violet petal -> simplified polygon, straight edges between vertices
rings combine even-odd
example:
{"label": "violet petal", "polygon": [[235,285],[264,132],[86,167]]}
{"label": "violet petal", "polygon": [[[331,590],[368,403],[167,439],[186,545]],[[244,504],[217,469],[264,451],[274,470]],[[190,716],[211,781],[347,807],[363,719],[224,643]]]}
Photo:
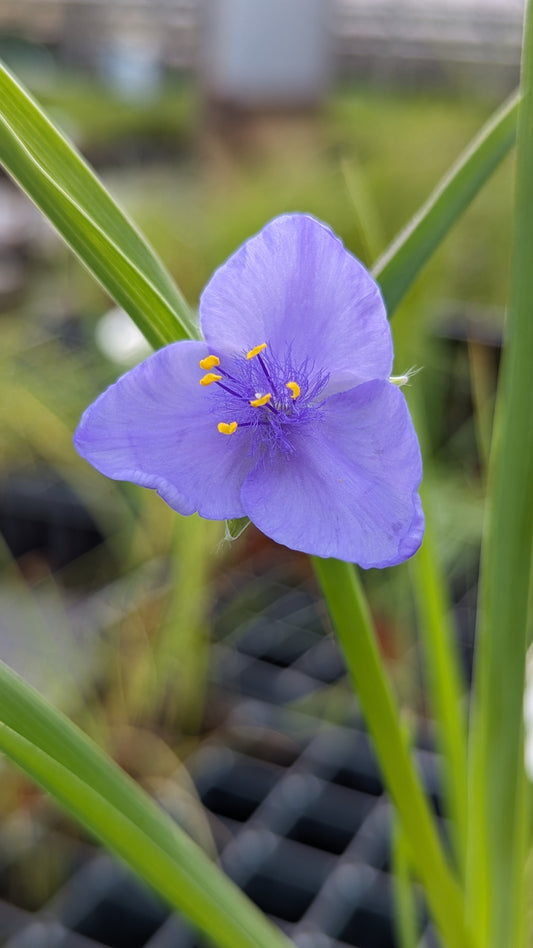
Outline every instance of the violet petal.
{"label": "violet petal", "polygon": [[112,479],[129,481],[156,490],[171,507],[183,514],[199,513],[209,519],[237,518],[244,515],[240,497],[240,488],[252,464],[242,440],[222,435],[217,431],[217,422],[226,419],[217,417],[217,402],[212,399],[210,389],[200,386],[199,381],[203,374],[198,362],[209,352],[204,342],[177,342],[159,350],[108,388],[84,413],[74,439],[77,451],[98,470]]}
{"label": "violet petal", "polygon": [[318,372],[326,372],[330,377],[329,393],[346,389],[373,378],[388,378],[392,370],[392,343],[390,330],[379,288],[366,269],[344,247],[341,241],[327,226],[308,215],[292,214],[279,217],[267,224],[260,233],[247,241],[216,271],[203,292],[200,303],[200,322],[206,340],[215,352],[240,354],[266,341],[275,357],[281,360],[290,351],[294,363],[307,363]]}
{"label": "violet petal", "polygon": [[243,506],[251,520],[268,536],[291,548],[323,557],[333,557],[357,563],[366,568],[394,565],[408,558],[419,547],[423,533],[423,517],[417,491],[421,477],[421,462],[418,444],[404,397],[397,387],[377,379],[331,397],[322,406],[315,424],[293,433],[293,454],[267,459],[250,472],[242,488]]}

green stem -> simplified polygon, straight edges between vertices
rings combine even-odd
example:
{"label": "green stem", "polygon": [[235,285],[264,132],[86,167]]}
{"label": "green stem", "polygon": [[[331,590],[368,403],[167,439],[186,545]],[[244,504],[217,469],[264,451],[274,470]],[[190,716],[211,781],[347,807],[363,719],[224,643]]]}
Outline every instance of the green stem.
{"label": "green stem", "polygon": [[400,822],[397,817],[393,820],[392,835],[392,857],[393,895],[395,911],[396,932],[400,948],[416,948],[419,942],[419,927],[417,913],[417,907],[411,872],[409,853]]}
{"label": "green stem", "polygon": [[443,852],[420,780],[413,763],[401,725],[399,711],[382,664],[367,603],[354,568],[349,564],[330,559],[313,558],[314,567],[322,587],[369,730],[372,737],[386,786],[397,809],[414,867],[424,887],[430,909],[447,945],[454,948],[472,946],[474,942],[464,923],[463,904],[459,888]]}
{"label": "green stem", "polygon": [[411,563],[414,593],[419,616],[420,634],[424,649],[425,662],[428,672],[431,707],[437,727],[438,746],[443,762],[443,790],[456,859],[461,878],[465,877],[467,838],[467,783],[466,726],[463,702],[465,689],[461,677],[455,645],[456,633],[451,620],[451,608],[446,596],[445,584],[439,567],[437,551],[431,533],[431,522],[427,517],[425,537],[421,548]]}
{"label": "green stem", "polygon": [[527,636],[527,620],[533,536],[533,403],[531,395],[531,369],[533,362],[533,18],[529,3],[524,28],[522,91],[518,125],[515,230],[507,338],[498,391],[489,471],[488,512],[483,545],[471,746],[469,877],[468,902],[484,943],[493,948],[520,948],[524,944],[523,925],[525,894],[525,847],[527,835],[527,814],[523,752],[522,714]]}

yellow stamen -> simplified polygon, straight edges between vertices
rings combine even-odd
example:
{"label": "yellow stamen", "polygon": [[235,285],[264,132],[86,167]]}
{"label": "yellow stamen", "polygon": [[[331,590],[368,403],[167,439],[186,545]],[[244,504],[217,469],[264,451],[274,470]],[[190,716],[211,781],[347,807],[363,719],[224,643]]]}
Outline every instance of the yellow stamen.
{"label": "yellow stamen", "polygon": [[255,399],[250,401],[250,405],[254,407],[260,407],[265,405],[269,403],[272,397],[272,393],[267,393],[266,395],[260,396]]}
{"label": "yellow stamen", "polygon": [[267,343],[262,343],[249,351],[246,356],[247,360],[250,360],[267,347]]}
{"label": "yellow stamen", "polygon": [[220,360],[217,356],[213,355],[209,355],[205,358],[199,361],[199,365],[201,369],[207,370],[219,365],[220,364]]}
{"label": "yellow stamen", "polygon": [[208,373],[200,379],[200,385],[207,386],[213,383],[221,380],[222,376],[212,373]]}
{"label": "yellow stamen", "polygon": [[294,381],[290,381],[286,383],[286,387],[291,391],[291,396],[294,401],[299,397],[300,393],[300,386]]}
{"label": "yellow stamen", "polygon": [[225,435],[230,435],[234,433],[238,426],[238,422],[234,421],[229,423],[222,422],[218,423],[218,431]]}

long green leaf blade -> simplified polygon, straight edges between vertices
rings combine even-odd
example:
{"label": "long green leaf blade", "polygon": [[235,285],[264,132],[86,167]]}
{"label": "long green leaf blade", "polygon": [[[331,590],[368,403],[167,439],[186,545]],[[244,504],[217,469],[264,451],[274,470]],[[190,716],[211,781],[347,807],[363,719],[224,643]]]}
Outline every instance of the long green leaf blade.
{"label": "long green leaf blade", "polygon": [[5,665],[0,665],[0,748],[49,792],[103,842],[119,855],[143,878],[224,948],[289,948],[287,940],[210,860],[196,844],[123,772],[81,731]]}
{"label": "long green leaf blade", "polygon": [[119,304],[124,307],[155,346],[197,334],[189,309],[172,280],[157,257],[78,153],[44,115],[36,104],[0,63],[0,162],[51,221],[74,251]]}
{"label": "long green leaf blade", "polygon": [[468,903],[480,927],[484,945],[496,948],[506,945],[521,948],[525,944],[524,929],[527,875],[525,864],[528,814],[523,739],[523,703],[533,536],[533,401],[531,391],[531,370],[533,360],[533,7],[530,1],[526,11],[522,68],[522,98],[519,109],[514,234],[510,300],[504,351],[497,396],[489,471],[486,525],[482,549],[472,732],[469,825],[471,830],[469,860],[471,870]]}
{"label": "long green leaf blade", "polygon": [[373,273],[380,285],[389,315],[392,315],[420,272],[454,224],[514,144],[516,136],[516,120],[519,96],[515,95],[494,114],[441,181],[430,196],[373,267]]}
{"label": "long green leaf blade", "polygon": [[[80,822],[109,849],[117,854],[145,881],[174,907],[182,912],[217,944],[231,948],[257,948],[261,945],[267,948],[288,948],[289,942],[248,902],[240,891],[228,882],[227,902],[215,904],[190,875],[186,867],[177,863],[148,836],[88,784],[12,729],[0,724],[0,748]],[[221,872],[210,865],[210,871]],[[255,924],[250,926],[251,915]]]}
{"label": "long green leaf blade", "polygon": [[[179,332],[179,325],[167,304],[141,274],[108,238],[107,234],[97,227],[77,205],[70,200],[42,170],[36,169],[26,150],[14,136],[0,137],[3,163],[7,169],[29,193],[35,202],[54,224],[75,252],[109,293],[125,310],[137,324],[151,344],[156,347],[175,340]],[[5,125],[0,118],[0,134],[5,130]]]}

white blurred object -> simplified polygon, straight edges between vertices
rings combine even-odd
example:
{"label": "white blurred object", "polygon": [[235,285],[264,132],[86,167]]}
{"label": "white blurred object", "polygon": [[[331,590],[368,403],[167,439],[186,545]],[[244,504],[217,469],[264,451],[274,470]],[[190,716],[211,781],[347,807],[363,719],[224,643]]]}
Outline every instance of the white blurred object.
{"label": "white blurred object", "polygon": [[129,366],[136,364],[148,356],[152,350],[149,344],[140,331],[127,314],[121,308],[114,308],[101,317],[97,324],[95,332],[97,345],[105,356],[112,361],[120,365]]}
{"label": "white blurred object", "polygon": [[330,0],[210,0],[205,5],[204,77],[207,94],[217,101],[245,107],[311,105],[323,98],[329,78],[330,40],[329,31]]}
{"label": "white blurred object", "polygon": [[148,101],[156,97],[160,88],[162,71],[160,45],[155,35],[150,35],[149,31],[122,31],[111,32],[103,44],[100,55],[101,70],[106,80],[116,94],[131,101]]}

